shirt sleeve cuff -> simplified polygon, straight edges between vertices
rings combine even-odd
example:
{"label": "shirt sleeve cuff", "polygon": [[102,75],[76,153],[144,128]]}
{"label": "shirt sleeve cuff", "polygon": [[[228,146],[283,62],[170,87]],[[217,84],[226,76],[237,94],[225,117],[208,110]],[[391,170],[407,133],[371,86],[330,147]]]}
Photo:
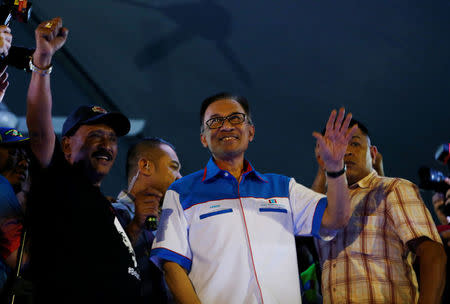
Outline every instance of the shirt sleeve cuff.
{"label": "shirt sleeve cuff", "polygon": [[315,237],[322,240],[327,241],[329,241],[333,239],[337,233],[337,230],[331,230],[323,228],[322,227],[322,220],[325,210],[327,206],[328,202],[326,197],[323,197],[323,198],[319,200],[316,206],[315,212],[314,214],[312,226],[312,230],[311,234]]}
{"label": "shirt sleeve cuff", "polygon": [[178,264],[187,270],[188,274],[190,272],[192,264],[192,261],[188,258],[180,254],[165,248],[154,248],[156,249],[152,249],[150,254],[150,258],[161,270],[162,268],[162,264],[164,260],[174,262]]}

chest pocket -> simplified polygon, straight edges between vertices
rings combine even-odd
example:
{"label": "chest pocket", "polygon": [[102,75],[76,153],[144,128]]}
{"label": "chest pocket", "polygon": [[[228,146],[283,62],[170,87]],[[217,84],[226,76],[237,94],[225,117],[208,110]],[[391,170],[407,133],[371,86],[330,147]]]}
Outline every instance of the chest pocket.
{"label": "chest pocket", "polygon": [[233,209],[229,208],[225,209],[224,209],[211,212],[205,213],[199,215],[199,219],[202,220],[206,218],[213,217],[211,216],[216,216],[228,213],[232,213],[233,211]]}
{"label": "chest pocket", "polygon": [[259,210],[261,213],[264,212],[268,212],[283,213],[287,213],[287,210],[283,208],[259,208]]}

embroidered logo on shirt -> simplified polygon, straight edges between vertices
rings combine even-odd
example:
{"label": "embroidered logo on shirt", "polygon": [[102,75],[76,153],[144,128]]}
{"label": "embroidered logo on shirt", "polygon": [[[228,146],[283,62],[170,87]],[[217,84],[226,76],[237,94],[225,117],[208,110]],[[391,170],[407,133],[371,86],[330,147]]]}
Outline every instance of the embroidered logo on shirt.
{"label": "embroidered logo on shirt", "polygon": [[270,199],[269,202],[271,204],[278,204],[277,200],[275,199]]}

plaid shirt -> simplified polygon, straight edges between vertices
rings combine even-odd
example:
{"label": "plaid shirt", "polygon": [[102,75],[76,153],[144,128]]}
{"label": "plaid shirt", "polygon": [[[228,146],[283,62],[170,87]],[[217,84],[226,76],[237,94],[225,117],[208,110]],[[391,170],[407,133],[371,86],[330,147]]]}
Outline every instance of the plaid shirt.
{"label": "plaid shirt", "polygon": [[417,186],[408,181],[397,178],[379,177],[374,170],[366,177],[350,187],[350,194],[353,213],[348,225],[338,233],[332,241],[328,242],[316,240],[323,271],[322,276],[322,288],[324,303],[416,303],[418,299],[418,284],[412,265],[414,255],[409,251],[406,242],[424,235],[434,241],[441,243],[440,238],[429,212],[420,197]]}

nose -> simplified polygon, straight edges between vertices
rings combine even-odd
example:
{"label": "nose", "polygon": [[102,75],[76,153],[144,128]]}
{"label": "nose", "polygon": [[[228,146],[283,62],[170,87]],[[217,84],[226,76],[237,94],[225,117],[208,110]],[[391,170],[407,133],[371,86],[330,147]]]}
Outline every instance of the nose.
{"label": "nose", "polygon": [[349,156],[353,155],[352,154],[352,153],[349,147],[350,147],[348,144],[344,157]]}
{"label": "nose", "polygon": [[110,138],[112,137],[108,135],[104,135],[106,136],[103,136],[100,142],[100,147],[102,147],[106,149],[111,152],[112,152],[113,148],[117,143],[117,140],[114,138]]}
{"label": "nose", "polygon": [[178,172],[176,176],[175,180],[178,180],[182,178],[182,176],[180,172]]}
{"label": "nose", "polygon": [[235,128],[235,125],[231,124],[231,122],[227,119],[225,119],[222,126],[221,125],[220,129],[229,130],[231,130]]}

